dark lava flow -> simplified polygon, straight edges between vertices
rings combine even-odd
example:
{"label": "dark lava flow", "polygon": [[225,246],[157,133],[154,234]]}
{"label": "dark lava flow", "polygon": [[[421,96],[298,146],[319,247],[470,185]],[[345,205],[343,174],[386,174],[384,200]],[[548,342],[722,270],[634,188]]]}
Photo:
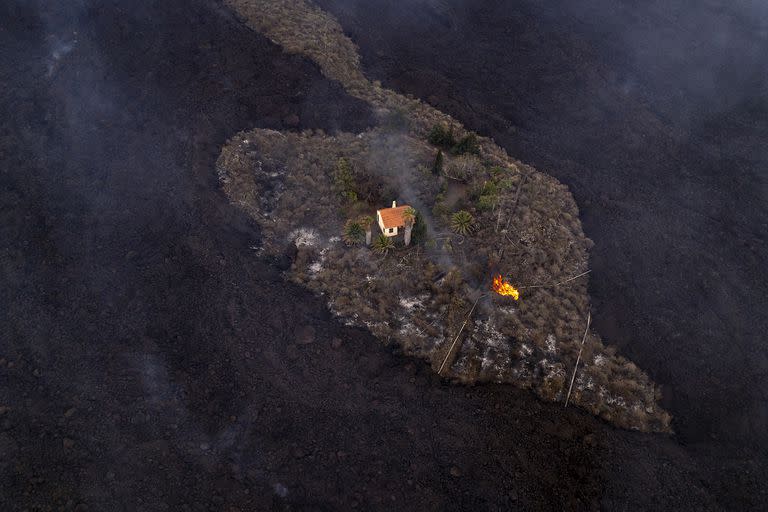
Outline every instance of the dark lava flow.
{"label": "dark lava flow", "polygon": [[[445,385],[418,364],[383,349],[368,333],[339,326],[318,298],[283,281],[278,268],[254,255],[260,234],[219,191],[214,164],[221,144],[236,131],[255,126],[360,130],[370,121],[370,111],[327,80],[306,60],[289,55],[241,25],[217,4],[200,0],[149,2],[36,2],[11,0],[0,5],[0,450],[0,509],[5,510],[122,510],[407,509],[533,509],[642,508],[712,509],[715,477],[701,472],[692,459],[669,438],[621,432],[580,412],[538,402],[530,394],[502,386],[466,388]],[[758,504],[758,495],[743,495],[743,506]]]}
{"label": "dark lava flow", "polygon": [[715,488],[728,506],[730,496],[753,492],[764,493],[768,476],[768,353],[764,339],[768,328],[768,186],[768,8],[758,2],[618,1],[472,1],[319,0],[340,22],[360,48],[366,73],[396,90],[421,97],[506,147],[510,153],[569,184],[581,209],[586,234],[597,243],[591,252],[591,289],[597,330],[660,383],[678,437],[713,470],[724,472]]}

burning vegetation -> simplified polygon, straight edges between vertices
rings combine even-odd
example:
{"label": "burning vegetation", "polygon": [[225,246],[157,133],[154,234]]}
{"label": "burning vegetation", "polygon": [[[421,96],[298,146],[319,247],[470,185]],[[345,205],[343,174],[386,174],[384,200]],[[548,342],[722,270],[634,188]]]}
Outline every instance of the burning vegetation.
{"label": "burning vegetation", "polygon": [[510,284],[504,279],[502,275],[496,275],[493,279],[491,289],[496,293],[502,296],[507,296],[512,298],[517,301],[520,297],[519,291]]}
{"label": "burning vegetation", "polygon": [[[583,235],[576,205],[566,187],[552,178],[512,159],[490,140],[472,134],[448,116],[419,101],[399,95],[365,79],[352,43],[329,17],[300,0],[282,0],[278,3],[229,1],[253,26],[290,50],[313,57],[327,75],[340,81],[352,95],[368,101],[378,113],[378,127],[360,134],[307,131],[300,133],[256,129],[238,134],[223,148],[218,164],[221,185],[231,200],[250,214],[262,227],[264,256],[286,262],[286,276],[325,297],[331,310],[347,324],[367,328],[385,344],[395,344],[406,353],[427,360],[437,373],[460,382],[508,382],[534,391],[544,400],[565,401],[571,375],[574,381],[569,401],[623,427],[649,431],[669,431],[669,415],[658,406],[659,393],[646,374],[583,326],[589,313],[587,252],[592,242]],[[377,227],[376,213],[394,201],[409,205],[409,244],[401,234],[382,232],[388,221]],[[489,269],[502,269],[522,282],[514,284],[495,274],[488,294]],[[291,21],[306,15],[310,21],[295,31]]]}

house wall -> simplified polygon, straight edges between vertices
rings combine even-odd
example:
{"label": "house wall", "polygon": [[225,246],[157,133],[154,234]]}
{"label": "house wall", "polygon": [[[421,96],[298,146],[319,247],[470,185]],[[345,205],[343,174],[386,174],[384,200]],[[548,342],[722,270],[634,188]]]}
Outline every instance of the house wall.
{"label": "house wall", "polygon": [[[389,237],[393,237],[398,235],[398,228],[393,228],[387,229],[385,228],[379,211],[377,211],[377,220],[380,230],[384,235]],[[390,233],[390,229],[392,230]]]}

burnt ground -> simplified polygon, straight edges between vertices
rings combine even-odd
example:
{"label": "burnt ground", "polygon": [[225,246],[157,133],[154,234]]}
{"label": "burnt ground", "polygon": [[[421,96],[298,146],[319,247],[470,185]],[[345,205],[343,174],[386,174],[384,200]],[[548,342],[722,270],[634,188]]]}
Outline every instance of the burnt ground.
{"label": "burnt ground", "polygon": [[557,177],[571,188],[580,207],[586,234],[595,241],[590,264],[596,329],[660,383],[679,440],[706,470],[723,505],[732,506],[732,497],[765,489],[768,472],[768,355],[765,350],[768,241],[768,207],[766,182],[768,126],[768,9],[756,3],[633,2],[625,1],[536,2],[532,1],[448,2],[377,0],[320,0],[360,47],[367,75],[397,90],[423,98],[506,147],[509,153]]}
{"label": "burnt ground", "polygon": [[4,510],[120,510],[409,509],[641,509],[711,509],[727,491],[730,505],[760,507],[761,495],[747,492],[754,476],[725,464],[745,485],[728,489],[673,439],[622,432],[583,413],[540,402],[528,393],[502,386],[463,388],[444,384],[421,365],[383,348],[365,331],[345,328],[330,316],[322,300],[282,279],[279,267],[254,255],[260,233],[219,191],[214,164],[221,144],[235,132],[252,126],[360,130],[368,124],[370,112],[328,81],[306,60],[285,54],[265,39],[249,31],[215,3],[200,0],[149,2],[32,2],[11,0],[0,5],[0,304],[0,507]]}

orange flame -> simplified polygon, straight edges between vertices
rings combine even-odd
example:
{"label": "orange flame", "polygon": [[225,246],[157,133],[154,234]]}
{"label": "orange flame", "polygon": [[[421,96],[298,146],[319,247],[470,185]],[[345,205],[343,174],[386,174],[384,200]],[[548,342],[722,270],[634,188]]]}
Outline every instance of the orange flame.
{"label": "orange flame", "polygon": [[519,291],[511,285],[500,275],[496,275],[493,279],[492,290],[497,293],[503,296],[510,296],[515,300],[519,300]]}

